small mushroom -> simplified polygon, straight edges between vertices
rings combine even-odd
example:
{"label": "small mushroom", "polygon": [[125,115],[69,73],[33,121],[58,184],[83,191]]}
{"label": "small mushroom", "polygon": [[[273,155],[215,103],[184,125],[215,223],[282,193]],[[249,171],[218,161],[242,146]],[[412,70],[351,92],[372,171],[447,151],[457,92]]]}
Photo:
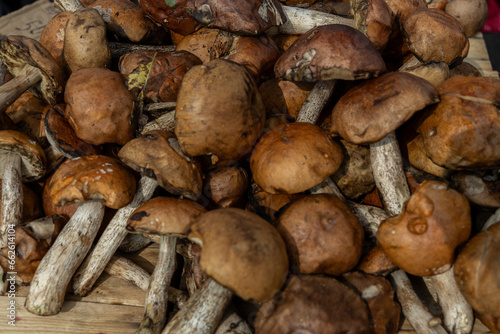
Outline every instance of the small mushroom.
{"label": "small mushroom", "polygon": [[210,202],[209,207],[217,208],[236,207],[243,208],[244,206],[249,185],[249,180],[248,173],[241,166],[229,166],[217,168],[207,173],[204,180],[204,189],[203,193]]}

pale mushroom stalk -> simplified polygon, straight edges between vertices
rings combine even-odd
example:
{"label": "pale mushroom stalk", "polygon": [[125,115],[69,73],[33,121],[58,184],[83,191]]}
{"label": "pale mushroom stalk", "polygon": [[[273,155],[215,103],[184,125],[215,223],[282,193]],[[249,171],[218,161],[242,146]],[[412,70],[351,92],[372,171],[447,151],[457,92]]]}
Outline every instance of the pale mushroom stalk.
{"label": "pale mushroom stalk", "polygon": [[17,154],[13,153],[9,153],[5,159],[4,166],[4,170],[2,178],[2,194],[1,205],[0,248],[7,247],[8,230],[21,223],[23,212],[23,200],[21,164],[21,157]]}
{"label": "pale mushroom stalk", "polygon": [[42,260],[37,270],[31,283],[25,306],[29,312],[40,315],[50,315],[57,314],[62,307],[67,286],[76,270],[83,260],[89,250],[96,235],[103,218],[105,208],[101,200],[93,200],[81,203],[74,214],[65,226],[52,246]]}
{"label": "pale mushroom stalk", "polygon": [[[165,113],[156,119],[149,122],[145,124],[143,128],[141,133],[144,134],[151,131],[156,130],[174,131],[176,122],[175,121],[175,111],[172,111]],[[149,106],[146,106],[145,111],[146,109]]]}
{"label": "pale mushroom stalk", "polygon": [[83,296],[88,294],[96,281],[103,272],[105,267],[127,234],[126,226],[129,217],[134,210],[151,198],[158,185],[158,181],[142,175],[138,185],[137,191],[131,203],[117,211],[117,212],[106,228],[93,250],[88,255],[76,273],[73,282],[73,289],[75,294]]}
{"label": "pale mushroom stalk", "polygon": [[6,109],[18,98],[27,90],[42,80],[42,76],[38,70],[32,67],[26,67],[20,74],[1,86],[0,87],[0,112],[5,112]]}
{"label": "pale mushroom stalk", "polygon": [[136,234],[128,233],[122,242],[119,247],[119,251],[120,251],[124,253],[132,253],[140,250],[146,248],[153,241],[139,234]]}
{"label": "pale mushroom stalk", "polygon": [[319,117],[321,112],[325,106],[328,102],[336,86],[337,80],[328,80],[324,81],[320,81],[315,84],[313,88],[308,95],[301,108],[296,118],[296,122],[305,122],[315,124]]}

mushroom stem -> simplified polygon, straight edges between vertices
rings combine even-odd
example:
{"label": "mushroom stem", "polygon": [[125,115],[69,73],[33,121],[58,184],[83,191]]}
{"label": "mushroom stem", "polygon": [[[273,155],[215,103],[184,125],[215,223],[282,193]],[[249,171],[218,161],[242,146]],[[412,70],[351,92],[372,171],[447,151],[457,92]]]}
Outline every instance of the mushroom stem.
{"label": "mushroom stem", "polygon": [[4,164],[4,171],[2,179],[1,217],[0,234],[0,248],[7,247],[8,230],[20,224],[22,220],[23,210],[23,196],[21,176],[21,157],[17,154],[13,153],[9,153],[5,159]]}
{"label": "mushroom stem", "polygon": [[31,66],[26,66],[21,73],[6,83],[0,86],[0,112],[4,112],[13,102],[27,90],[42,80],[42,76],[39,70]]}
{"label": "mushroom stem", "polygon": [[119,250],[124,253],[132,253],[140,250],[143,249],[153,242],[149,239],[137,233],[128,233],[122,242],[119,247]]}
{"label": "mushroom stem", "polygon": [[208,278],[202,287],[195,292],[189,299],[181,310],[177,312],[175,316],[170,321],[162,332],[162,334],[203,334],[212,333],[215,329],[221,318],[225,309],[229,304],[233,295],[231,291],[210,278]]}
{"label": "mushroom stem", "polygon": [[85,6],[78,0],[54,0],[54,4],[55,8],[61,11],[66,11],[73,12],[79,9],[85,8]]}
{"label": "mushroom stem", "polygon": [[315,84],[313,88],[308,95],[301,108],[296,118],[296,122],[303,122],[315,124],[317,121],[323,109],[328,102],[335,88],[337,80],[328,80],[326,81],[320,81]]}
{"label": "mushroom stem", "polygon": [[53,315],[58,313],[62,307],[66,290],[71,278],[89,250],[96,235],[103,218],[105,208],[102,201],[92,200],[80,204],[76,211],[60,233],[56,240],[40,263],[31,283],[25,306],[29,312],[39,315]]}
{"label": "mushroom stem", "polygon": [[126,54],[138,51],[150,50],[171,52],[175,50],[175,45],[151,45],[133,44],[129,43],[109,42],[109,46],[111,53],[112,58],[116,58],[117,59]]}
{"label": "mushroom stem", "polygon": [[151,279],[151,275],[144,269],[129,259],[122,256],[117,255],[113,255],[104,270],[107,274],[119,277],[132,283],[138,287],[142,290],[146,291],[148,288]]}
{"label": "mushroom stem", "polygon": [[131,203],[117,211],[117,212],[106,228],[93,250],[88,255],[78,270],[73,280],[73,290],[76,295],[84,296],[88,294],[90,290],[125,237],[128,232],[126,229],[128,219],[134,210],[151,198],[158,185],[157,181],[146,176],[142,176],[138,185],[137,191]]}
{"label": "mushroom stem", "polygon": [[167,313],[167,294],[169,285],[175,269],[176,247],[176,237],[163,235],[161,237],[158,261],[151,277],[151,281],[147,292],[145,304],[145,310],[139,330],[135,333],[147,334],[145,333],[160,333],[165,326]]}
{"label": "mushroom stem", "polygon": [[157,130],[174,131],[176,122],[175,121],[175,111],[165,113],[156,119],[145,124],[141,132],[141,134],[143,134],[150,131]]}

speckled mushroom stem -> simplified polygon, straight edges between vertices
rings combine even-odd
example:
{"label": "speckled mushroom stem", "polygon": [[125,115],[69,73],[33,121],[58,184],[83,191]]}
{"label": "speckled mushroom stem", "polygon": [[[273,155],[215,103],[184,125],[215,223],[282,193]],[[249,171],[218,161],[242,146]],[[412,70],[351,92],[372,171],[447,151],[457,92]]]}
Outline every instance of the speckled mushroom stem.
{"label": "speckled mushroom stem", "polygon": [[143,134],[147,132],[155,130],[159,130],[174,131],[176,122],[175,121],[175,111],[165,113],[156,119],[151,121],[144,125],[144,126],[141,132]]}
{"label": "speckled mushroom stem", "polygon": [[128,234],[127,234],[122,242],[119,247],[119,251],[123,253],[132,253],[140,250],[146,248],[153,241],[137,233],[130,233]]}
{"label": "speckled mushroom stem", "polygon": [[315,84],[313,88],[309,93],[300,110],[296,118],[296,122],[304,122],[309,123],[316,124],[317,121],[323,109],[328,102],[336,86],[337,80],[329,80],[325,81],[320,81]]}
{"label": "speckled mushroom stem", "polygon": [[138,51],[150,50],[171,52],[175,50],[175,45],[151,45],[133,44],[129,43],[109,42],[109,46],[111,53],[112,58],[117,59],[126,54]]}
{"label": "speckled mushroom stem", "polygon": [[20,224],[22,220],[23,210],[23,198],[21,168],[21,157],[17,154],[13,153],[9,153],[5,159],[4,164],[4,170],[2,180],[2,194],[1,203],[0,248],[6,247],[8,243],[8,230]]}
{"label": "speckled mushroom stem", "polygon": [[88,255],[78,270],[73,280],[73,290],[76,295],[84,296],[88,294],[96,281],[127,234],[126,226],[129,218],[133,211],[150,199],[158,185],[157,181],[146,176],[142,176],[138,184],[137,191],[131,203],[117,211],[117,212],[106,228],[93,250]]}
{"label": "speckled mushroom stem", "polygon": [[67,286],[76,270],[83,260],[89,250],[96,235],[103,218],[105,208],[102,201],[93,200],[81,203],[76,211],[60,233],[58,237],[40,263],[34,275],[26,301],[25,306],[29,312],[39,315],[53,315],[59,313],[63,304]]}
{"label": "speckled mushroom stem", "polygon": [[6,83],[0,86],[0,112],[2,113],[20,96],[27,90],[42,80],[42,77],[39,71],[34,68],[30,66],[26,66],[24,70],[18,75]]}
{"label": "speckled mushroom stem", "polygon": [[223,315],[225,309],[229,304],[233,295],[231,291],[210,278],[208,278],[202,287],[195,292],[189,299],[184,306],[169,322],[161,334],[206,334],[213,333]]}

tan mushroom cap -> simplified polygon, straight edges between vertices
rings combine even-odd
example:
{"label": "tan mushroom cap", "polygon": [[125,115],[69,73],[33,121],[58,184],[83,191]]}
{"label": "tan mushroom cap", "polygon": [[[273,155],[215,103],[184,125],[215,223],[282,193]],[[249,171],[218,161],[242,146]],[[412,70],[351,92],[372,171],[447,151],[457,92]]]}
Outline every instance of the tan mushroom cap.
{"label": "tan mushroom cap", "polygon": [[330,194],[319,194],[306,196],[294,202],[286,208],[277,221],[276,227],[285,241],[293,272],[307,274],[326,274],[336,276],[347,272],[356,266],[361,257],[364,238],[364,232],[357,218],[343,202],[334,195]]}
{"label": "tan mushroom cap", "polygon": [[134,106],[134,101],[130,92],[126,89],[123,76],[119,73],[103,68],[83,68],[71,74],[66,86],[65,95],[66,108],[65,115],[79,138],[90,144],[97,145],[108,143],[114,143],[123,145],[135,137],[136,126],[132,121]]}
{"label": "tan mushroom cap", "polygon": [[[2,130],[0,133],[0,155],[5,155],[11,153],[18,154],[21,158],[21,176],[23,182],[31,182],[39,179],[46,173],[46,157],[43,149],[32,139],[23,133],[13,130]],[[5,163],[3,156],[0,160],[0,170],[3,176],[3,172]]]}
{"label": "tan mushroom cap", "polygon": [[62,56],[63,52],[64,44],[65,28],[68,20],[72,13],[68,11],[64,11],[57,14],[46,24],[41,33],[39,41],[50,53],[54,58],[60,67],[63,68]]}
{"label": "tan mushroom cap", "polygon": [[417,276],[428,276],[442,273],[450,268],[454,260],[456,247],[468,240],[471,230],[471,218],[469,204],[466,197],[460,193],[448,187],[445,183],[437,181],[424,181],[404,205],[402,212],[396,217],[388,219],[382,222],[378,230],[377,237],[378,242],[391,261],[404,271]]}
{"label": "tan mushroom cap", "polygon": [[310,333],[349,334],[371,333],[369,316],[369,312],[366,304],[356,292],[333,278],[329,277],[305,275],[301,276],[292,275],[278,301],[276,298],[260,307],[255,320],[255,334]]}
{"label": "tan mushroom cap", "polygon": [[282,287],[288,273],[288,260],[286,252],[286,247],[278,231],[269,223],[255,214],[236,208],[227,208],[210,211],[200,216],[192,226],[188,236],[190,240],[201,245],[200,265],[203,271],[222,285],[228,288],[245,300],[252,300],[258,302],[263,302],[272,298]]}
{"label": "tan mushroom cap", "polygon": [[354,87],[339,99],[332,112],[331,132],[340,136],[350,142],[358,144],[377,142],[396,129],[418,111],[429,105],[439,101],[439,95],[434,86],[427,81],[411,74],[400,72],[391,72],[374,79],[369,80]]}
{"label": "tan mushroom cap", "polygon": [[169,197],[155,197],[133,211],[128,221],[127,230],[130,232],[166,235],[185,236],[190,227],[199,216],[207,211],[203,206],[193,201],[186,199],[180,199]]}
{"label": "tan mushroom cap", "polygon": [[[41,217],[44,215],[44,210],[42,206],[42,202],[38,192],[37,192],[27,185],[23,183],[22,186],[22,192],[23,196],[22,205],[22,215],[21,220],[23,223],[32,221]],[[2,181],[0,178],[0,203],[2,196]]]}
{"label": "tan mushroom cap", "polygon": [[54,204],[61,206],[69,204],[91,200],[102,200],[105,206],[115,209],[118,209],[130,203],[136,191],[136,184],[134,176],[131,171],[118,160],[107,156],[99,155],[90,155],[67,160],[57,169],[51,178],[48,185],[49,196]]}
{"label": "tan mushroom cap", "polygon": [[7,68],[10,74],[17,76],[26,68],[33,68],[38,70],[42,77],[41,81],[31,88],[31,92],[37,96],[45,100],[52,105],[56,104],[57,98],[64,88],[65,80],[62,70],[56,61],[45,47],[37,41],[31,38],[23,36],[12,35],[2,39],[0,43],[0,59]]}
{"label": "tan mushroom cap", "polygon": [[221,34],[227,34],[227,32],[217,29],[209,29],[204,27],[190,34],[183,37],[176,45],[176,51],[187,51],[197,56],[203,63],[207,63],[212,60],[211,56],[212,48],[214,44]]}
{"label": "tan mushroom cap", "polygon": [[278,193],[286,193],[290,194],[297,193],[307,190],[321,183],[328,177],[337,171],[343,159],[343,154],[341,146],[326,135],[320,127],[307,123],[291,123],[279,125],[270,130],[263,135],[253,150],[250,160],[250,166],[255,182],[265,191],[273,194]]}
{"label": "tan mushroom cap", "polygon": [[467,36],[470,37],[474,35],[482,29],[488,17],[488,4],[487,0],[455,0],[447,2],[445,9],[445,12],[458,20],[462,26]]}
{"label": "tan mushroom cap", "polygon": [[424,146],[428,156],[437,164],[450,169],[481,168],[500,166],[500,120],[497,107],[495,105],[500,99],[500,80],[495,78],[454,76],[438,87],[441,98],[441,102],[432,108],[433,112],[418,128],[418,132],[422,134]]}
{"label": "tan mushroom cap", "polygon": [[276,63],[274,70],[276,76],[286,80],[298,81],[315,82],[322,80],[341,79],[347,80],[364,79],[377,76],[386,70],[385,64],[380,54],[368,38],[359,31],[346,25],[334,24],[317,27],[302,35],[283,53]]}
{"label": "tan mushroom cap", "polygon": [[384,0],[354,0],[351,5],[351,13],[353,14],[357,28],[366,35],[373,44],[377,50],[383,50],[387,43],[392,30],[391,12],[388,6]]}
{"label": "tan mushroom cap", "polygon": [[158,130],[145,133],[141,137],[133,139],[123,146],[118,153],[118,157],[129,167],[147,176],[157,180],[160,186],[169,192],[176,195],[181,195],[194,201],[200,197],[202,190],[202,179],[200,169],[196,161],[181,152],[178,142],[173,133],[163,130]]}

